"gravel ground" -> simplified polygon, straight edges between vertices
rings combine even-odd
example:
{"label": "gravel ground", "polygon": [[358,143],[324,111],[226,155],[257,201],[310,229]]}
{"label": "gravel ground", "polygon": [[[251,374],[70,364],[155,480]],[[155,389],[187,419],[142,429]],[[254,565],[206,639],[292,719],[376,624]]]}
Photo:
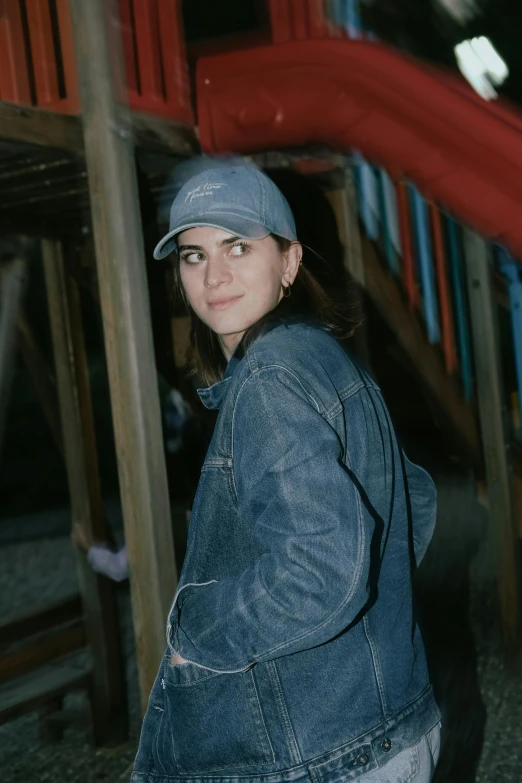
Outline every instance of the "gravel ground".
{"label": "gravel ground", "polygon": [[[134,651],[128,585],[118,586],[118,601],[123,633],[123,644],[127,665],[127,678],[129,699],[130,739],[125,745],[112,749],[95,749],[89,743],[85,728],[80,725],[67,728],[61,741],[53,744],[41,744],[36,713],[29,714],[0,727],[0,780],[5,783],[83,783],[129,781],[127,773],[133,760],[139,735],[140,716],[138,682]],[[19,613],[35,611],[38,607],[74,594],[78,589],[75,567],[75,557],[68,537],[12,544],[0,548],[0,623]],[[85,715],[86,705],[82,694],[72,694],[66,698],[65,707],[78,712],[79,716]]]}
{"label": "gravel ground", "polygon": [[[507,664],[502,651],[495,590],[487,560],[488,546],[483,534],[486,513],[475,504],[470,488],[442,481],[439,485],[440,520],[436,537],[428,555],[422,578],[421,600],[426,616],[426,634],[438,674],[440,699],[446,721],[446,748],[437,779],[441,783],[466,783],[475,779],[477,783],[522,783],[522,744],[519,737],[522,720],[522,677],[520,671]],[[140,717],[137,675],[135,663],[128,586],[120,585],[118,595],[126,655],[130,721],[130,741],[123,746],[109,750],[96,750],[89,743],[84,728],[70,726],[59,743],[43,745],[39,739],[36,714],[27,715],[0,728],[0,780],[5,783],[83,783],[127,781],[139,734]],[[46,603],[64,598],[77,591],[74,555],[68,538],[52,538],[0,546],[0,623],[23,611],[31,611]],[[81,711],[84,706],[81,695],[70,695],[65,706]],[[456,528],[467,546],[454,546]],[[466,575],[473,556],[470,591]],[[444,589],[441,589],[441,562],[444,569]],[[465,615],[470,609],[467,637]],[[450,616],[454,607],[455,624]],[[472,773],[478,762],[476,777]]]}

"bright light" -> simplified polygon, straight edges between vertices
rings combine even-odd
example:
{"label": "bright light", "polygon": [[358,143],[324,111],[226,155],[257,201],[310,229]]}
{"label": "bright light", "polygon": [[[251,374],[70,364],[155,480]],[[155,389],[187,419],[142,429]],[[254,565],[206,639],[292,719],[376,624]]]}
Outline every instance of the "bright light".
{"label": "bright light", "polygon": [[494,84],[501,85],[510,73],[506,64],[492,45],[488,38],[482,36],[471,40],[471,45],[476,54],[482,61],[486,67],[489,76]]}
{"label": "bright light", "polygon": [[454,49],[458,66],[461,72],[478,94],[488,101],[498,97],[493,85],[498,86],[502,84],[510,73],[506,64],[492,45],[488,38],[482,36],[461,42]]}

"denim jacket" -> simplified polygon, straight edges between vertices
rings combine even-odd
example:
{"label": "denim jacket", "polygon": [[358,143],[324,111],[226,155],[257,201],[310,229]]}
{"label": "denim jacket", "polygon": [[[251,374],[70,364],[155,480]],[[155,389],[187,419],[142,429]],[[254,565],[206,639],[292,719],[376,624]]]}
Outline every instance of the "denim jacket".
{"label": "denim jacket", "polygon": [[[428,546],[435,522],[435,486],[426,472],[409,461],[400,448],[379,388],[326,330],[304,322],[277,325],[254,342],[244,356],[234,355],[222,380],[199,394],[205,405],[220,411],[202,471],[192,513],[186,557],[167,625],[168,648],[150,698],[132,781],[174,780],[279,783],[303,779],[326,783],[350,780],[380,766],[402,750],[415,744],[440,718],[431,690],[423,645],[412,607],[412,572]],[[188,663],[170,664],[171,652],[179,653]]]}

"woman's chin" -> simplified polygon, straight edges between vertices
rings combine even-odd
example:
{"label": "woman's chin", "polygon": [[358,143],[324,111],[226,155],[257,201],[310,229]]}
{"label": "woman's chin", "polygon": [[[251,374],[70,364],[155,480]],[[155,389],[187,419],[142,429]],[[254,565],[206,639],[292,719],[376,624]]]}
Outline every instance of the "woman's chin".
{"label": "woman's chin", "polygon": [[224,338],[228,335],[230,336],[243,333],[256,321],[249,317],[239,317],[236,315],[223,313],[219,315],[215,314],[208,325],[215,333]]}

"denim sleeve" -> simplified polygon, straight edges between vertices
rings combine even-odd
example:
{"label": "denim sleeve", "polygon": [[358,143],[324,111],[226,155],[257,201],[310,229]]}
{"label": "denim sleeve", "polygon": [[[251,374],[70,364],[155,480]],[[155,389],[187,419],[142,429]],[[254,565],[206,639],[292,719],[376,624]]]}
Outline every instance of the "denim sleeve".
{"label": "denim sleeve", "polygon": [[350,624],[369,600],[368,577],[373,523],[363,522],[358,493],[343,464],[343,447],[334,428],[321,416],[315,404],[288,370],[272,367],[256,372],[244,385],[236,403],[233,430],[233,467],[240,523],[249,526],[259,545],[260,556],[238,576],[203,586],[188,586],[178,595],[178,618],[175,639],[179,654],[189,661],[217,671],[241,671],[252,664],[317,646],[333,638]]}
{"label": "denim sleeve", "polygon": [[419,466],[413,463],[403,454],[403,459],[407,488],[411,506],[413,542],[415,561],[418,567],[426,552],[435,528],[437,509],[437,501],[435,484],[427,472]]}

